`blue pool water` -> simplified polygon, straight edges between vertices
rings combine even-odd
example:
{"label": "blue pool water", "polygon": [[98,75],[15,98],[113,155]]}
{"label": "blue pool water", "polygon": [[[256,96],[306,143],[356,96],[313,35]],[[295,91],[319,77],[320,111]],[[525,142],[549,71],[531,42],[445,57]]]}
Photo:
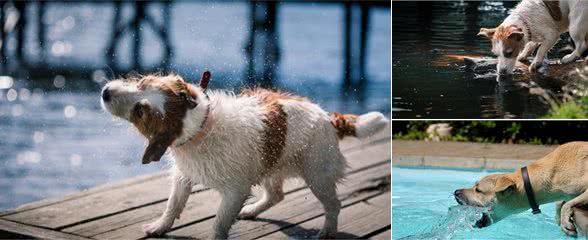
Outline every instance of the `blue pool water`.
{"label": "blue pool water", "polygon": [[[513,239],[574,239],[566,237],[555,222],[555,207],[554,203],[541,206],[542,213],[537,215],[531,214],[530,210],[507,218],[486,228],[480,229],[468,227],[467,223],[475,212],[466,210],[462,207],[454,207],[457,205],[451,193],[456,189],[471,186],[481,177],[494,172],[482,171],[470,171],[439,169],[409,168],[393,168],[392,173],[393,177],[392,190],[392,234],[394,239]],[[447,211],[451,207],[451,211]]]}

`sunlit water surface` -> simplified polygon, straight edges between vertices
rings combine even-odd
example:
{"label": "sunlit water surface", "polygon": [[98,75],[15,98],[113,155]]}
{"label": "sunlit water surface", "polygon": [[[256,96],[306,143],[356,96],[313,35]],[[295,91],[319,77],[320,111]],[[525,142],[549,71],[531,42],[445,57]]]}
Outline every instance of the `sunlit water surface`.
{"label": "sunlit water surface", "polygon": [[470,227],[476,221],[475,216],[481,212],[459,207],[452,194],[457,189],[472,186],[480,177],[497,172],[415,168],[392,168],[393,183],[392,188],[392,205],[393,239],[400,239],[573,239],[565,236],[555,222],[555,203],[541,205],[542,214],[533,215],[530,210],[507,218],[488,227],[480,229]]}
{"label": "sunlit water surface", "polygon": [[[168,167],[166,161],[144,165],[140,162],[145,140],[126,122],[115,120],[101,109],[99,91],[105,79],[113,77],[107,69],[95,72],[93,79],[70,79],[64,76],[46,76],[46,79],[0,78],[0,209],[8,209],[25,203],[50,197],[57,197],[105,183],[154,172]],[[390,116],[390,11],[379,9],[373,11],[368,56],[368,70],[369,82],[364,92],[341,93],[342,45],[342,4],[285,4],[281,7],[280,38],[283,50],[277,87],[311,98],[328,111],[363,113],[369,111],[380,111]],[[173,70],[194,80],[204,67],[212,71],[213,76],[210,89],[238,89],[245,67],[243,47],[248,31],[248,5],[244,2],[230,3],[182,2],[172,5],[172,38],[176,48],[172,66]],[[111,4],[80,4],[73,8],[56,2],[47,13],[47,22],[50,26],[48,45],[58,47],[49,51],[48,62],[55,64],[70,64],[81,65],[91,69],[104,64],[103,54],[109,34],[108,24],[112,16]],[[161,50],[150,33],[146,30],[145,60],[147,64],[157,60]],[[120,64],[124,66],[129,63],[127,40],[119,47],[123,48]],[[33,47],[27,49],[27,54],[34,57],[39,52]],[[133,14],[128,9],[123,13],[127,17]],[[156,16],[160,13],[151,9]],[[32,41],[29,46],[36,46]]]}

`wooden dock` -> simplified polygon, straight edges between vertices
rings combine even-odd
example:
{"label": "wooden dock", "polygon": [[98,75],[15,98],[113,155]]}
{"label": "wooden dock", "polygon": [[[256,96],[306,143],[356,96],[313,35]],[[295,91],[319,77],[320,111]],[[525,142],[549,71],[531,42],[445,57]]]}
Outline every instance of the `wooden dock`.
{"label": "wooden dock", "polygon": [[[157,219],[163,211],[170,191],[170,184],[166,171],[151,175],[142,176],[116,183],[100,186],[59,198],[44,200],[23,205],[0,213],[0,238],[87,239],[146,239],[141,226]],[[339,199],[343,202],[339,218],[339,229],[338,238],[358,238],[391,239],[391,194],[390,127],[385,130],[367,140],[346,139],[341,142],[341,148],[348,161],[347,179],[338,188]],[[239,220],[233,226],[230,233],[230,238],[239,239],[249,239],[264,238],[268,239],[311,238],[315,236],[322,225],[324,212],[321,205],[302,180],[290,180],[284,185],[285,199],[253,220]],[[184,211],[165,238],[198,239],[209,238],[216,211],[220,202],[220,197],[216,191],[208,189],[201,185],[196,185]],[[253,193],[257,196],[258,190],[254,189]]]}

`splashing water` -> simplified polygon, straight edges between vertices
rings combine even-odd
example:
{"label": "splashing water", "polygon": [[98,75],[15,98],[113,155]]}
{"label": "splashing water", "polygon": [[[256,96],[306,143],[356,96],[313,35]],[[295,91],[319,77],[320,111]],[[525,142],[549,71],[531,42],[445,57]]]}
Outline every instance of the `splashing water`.
{"label": "splashing water", "polygon": [[483,215],[488,212],[488,208],[484,208],[469,206],[459,205],[450,207],[448,211],[448,215],[437,224],[434,226],[427,232],[416,235],[408,236],[400,239],[404,240],[427,239],[432,239],[443,240],[450,239],[458,233],[467,230],[472,230],[478,221],[483,218]]}

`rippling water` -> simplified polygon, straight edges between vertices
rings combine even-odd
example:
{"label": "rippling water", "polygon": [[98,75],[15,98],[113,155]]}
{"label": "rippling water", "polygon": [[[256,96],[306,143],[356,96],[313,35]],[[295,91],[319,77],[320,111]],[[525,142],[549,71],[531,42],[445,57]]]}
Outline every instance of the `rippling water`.
{"label": "rippling water", "polygon": [[[125,122],[114,119],[100,108],[99,91],[104,82],[103,77],[112,78],[109,70],[95,72],[94,79],[72,79],[65,76],[48,76],[38,79],[0,77],[0,209],[10,208],[29,202],[74,192],[97,185],[168,168],[166,161],[142,166],[140,162],[145,140]],[[328,111],[355,112],[380,111],[390,116],[390,10],[376,8],[372,15],[368,63],[369,82],[364,90],[345,94],[341,92],[342,46],[342,4],[285,4],[280,9],[280,28],[283,56],[279,72],[278,87],[309,97]],[[172,38],[177,47],[172,70],[185,74],[192,80],[198,73],[197,69],[209,68],[213,74],[210,89],[238,89],[245,68],[242,47],[247,34],[248,8],[247,3],[182,2],[172,5]],[[48,45],[51,46],[48,61],[53,64],[77,63],[92,69],[103,64],[103,53],[109,31],[108,26],[112,12],[109,4],[80,4],[72,7],[63,3],[51,3],[46,22],[50,25]],[[146,62],[158,59],[159,48],[151,35],[146,35]],[[122,64],[128,64],[128,56],[123,43]],[[32,47],[27,50],[27,54],[34,57],[39,51]],[[127,10],[125,16],[132,15]]]}
{"label": "rippling water", "polygon": [[392,176],[394,180],[392,184],[392,213],[393,235],[394,239],[576,239],[565,236],[555,222],[555,203],[541,205],[542,214],[533,215],[530,210],[506,218],[485,228],[475,228],[471,227],[481,212],[477,209],[458,206],[452,194],[456,189],[473,186],[475,182],[484,176],[496,172],[478,171],[466,171],[442,169],[412,168],[392,168]]}
{"label": "rippling water", "polygon": [[[492,56],[490,43],[487,39],[475,36],[481,27],[494,27],[500,24],[508,14],[508,10],[517,2],[455,1],[416,2],[397,1],[393,3],[393,86],[392,90],[393,102],[393,117],[399,118],[536,118],[544,115],[549,108],[539,97],[529,94],[529,90],[517,80],[496,81],[495,70],[490,70],[488,76],[481,77],[465,72],[463,62],[455,60],[447,61],[444,56],[454,55]],[[551,82],[534,82],[540,86],[548,88]]]}

